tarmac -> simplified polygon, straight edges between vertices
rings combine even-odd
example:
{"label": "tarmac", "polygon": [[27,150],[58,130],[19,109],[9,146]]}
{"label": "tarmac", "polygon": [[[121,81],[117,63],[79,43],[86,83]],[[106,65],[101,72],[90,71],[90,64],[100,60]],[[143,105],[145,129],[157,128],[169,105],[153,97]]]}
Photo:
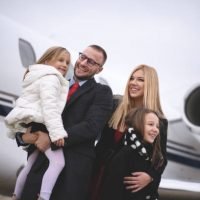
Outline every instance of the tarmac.
{"label": "tarmac", "polygon": [[[175,194],[170,191],[166,192],[160,197],[160,200],[200,200],[200,193],[189,193],[191,194],[186,193],[185,192],[184,197],[178,193]],[[0,200],[11,200],[11,197],[4,196],[0,195]]]}
{"label": "tarmac", "polygon": [[11,200],[11,197],[8,197],[0,195],[0,200]]}

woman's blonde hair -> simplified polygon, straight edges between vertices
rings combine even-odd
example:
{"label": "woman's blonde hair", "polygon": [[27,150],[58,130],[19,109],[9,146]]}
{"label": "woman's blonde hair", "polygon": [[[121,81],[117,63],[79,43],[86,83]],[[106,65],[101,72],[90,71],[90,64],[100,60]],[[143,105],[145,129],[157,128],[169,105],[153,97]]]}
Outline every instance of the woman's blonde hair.
{"label": "woman's blonde hair", "polygon": [[[51,47],[45,51],[45,52],[39,59],[36,63],[37,64],[46,64],[47,61],[49,61],[57,59],[57,58],[61,53],[65,52],[69,54],[70,55],[69,51],[66,48],[58,46],[54,46],[52,47]],[[27,69],[24,75],[24,79],[26,75],[29,72],[28,69]]]}
{"label": "woman's blonde hair", "polygon": [[138,70],[142,70],[144,74],[144,88],[143,105],[144,107],[155,111],[162,117],[164,117],[160,102],[159,88],[159,84],[158,77],[156,70],[154,68],[147,65],[142,64],[142,65],[137,66],[131,73],[129,77],[126,85],[124,94],[117,108],[109,121],[109,126],[113,128],[113,129],[117,129],[122,132],[124,132],[126,127],[125,126],[125,118],[127,114],[130,109],[135,108],[134,101],[130,96],[129,93],[129,83],[133,74]]}

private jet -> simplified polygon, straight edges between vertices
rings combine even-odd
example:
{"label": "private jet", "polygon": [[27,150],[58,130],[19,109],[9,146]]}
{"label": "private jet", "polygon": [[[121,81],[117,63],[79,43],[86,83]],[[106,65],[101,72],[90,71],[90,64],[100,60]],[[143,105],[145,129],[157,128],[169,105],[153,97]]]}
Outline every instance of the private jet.
{"label": "private jet", "polygon": [[[30,30],[4,16],[0,15],[1,33],[0,42],[1,40],[1,52],[0,61],[1,65],[0,92],[0,156],[1,160],[0,171],[0,194],[11,194],[13,190],[17,175],[26,163],[27,154],[22,149],[18,148],[14,140],[7,138],[6,133],[6,128],[4,122],[4,118],[11,110],[14,106],[16,100],[20,94],[22,78],[27,66],[36,62],[36,57],[41,55],[45,50],[51,46],[59,45],[57,43]],[[159,190],[161,194],[162,199],[179,199],[174,197],[174,195],[178,195],[182,199],[200,199],[200,108],[199,104],[200,100],[200,82],[196,85],[191,87],[191,88],[185,96],[183,107],[180,113],[179,117],[169,119],[167,150],[168,156],[168,165],[163,175]],[[107,81],[101,76],[98,80],[107,85]],[[73,68],[71,67],[67,76],[71,77],[73,73]]]}

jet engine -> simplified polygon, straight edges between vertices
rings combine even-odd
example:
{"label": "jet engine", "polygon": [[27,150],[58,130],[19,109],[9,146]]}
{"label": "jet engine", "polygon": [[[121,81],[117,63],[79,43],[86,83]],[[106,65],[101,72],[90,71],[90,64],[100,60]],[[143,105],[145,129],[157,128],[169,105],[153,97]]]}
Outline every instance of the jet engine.
{"label": "jet engine", "polygon": [[186,124],[191,130],[192,132],[198,134],[200,137],[200,84],[195,86],[190,89],[185,97],[184,101],[184,105],[183,112],[184,110],[183,119]]}

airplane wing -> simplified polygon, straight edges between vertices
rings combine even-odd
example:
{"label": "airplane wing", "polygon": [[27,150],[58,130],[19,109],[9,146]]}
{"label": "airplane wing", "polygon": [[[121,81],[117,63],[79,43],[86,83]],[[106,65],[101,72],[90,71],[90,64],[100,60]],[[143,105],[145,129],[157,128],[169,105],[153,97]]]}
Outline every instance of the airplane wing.
{"label": "airplane wing", "polygon": [[160,184],[160,188],[162,189],[175,190],[180,190],[194,192],[198,192],[199,194],[199,198],[200,196],[200,182],[193,182],[183,181],[172,179],[162,179]]}
{"label": "airplane wing", "polygon": [[181,181],[173,179],[162,179],[160,185],[159,189],[160,199],[163,200],[199,200],[200,198],[200,183],[195,182]]}

